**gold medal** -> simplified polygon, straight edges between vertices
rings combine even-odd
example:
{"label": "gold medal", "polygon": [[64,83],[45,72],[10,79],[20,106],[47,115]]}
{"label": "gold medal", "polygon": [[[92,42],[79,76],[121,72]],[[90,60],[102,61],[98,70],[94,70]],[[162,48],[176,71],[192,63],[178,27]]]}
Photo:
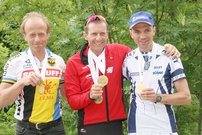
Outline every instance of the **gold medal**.
{"label": "gold medal", "polygon": [[103,84],[101,85],[106,86],[108,84],[108,80],[107,76],[103,75],[101,75],[100,77],[99,75],[97,82],[98,80],[98,84]]}
{"label": "gold medal", "polygon": [[[103,85],[103,87],[107,85],[108,84],[108,80],[107,76],[104,75],[100,75],[102,76],[99,76],[97,81],[99,82],[97,83]],[[98,97],[96,100],[95,98],[95,103],[98,104],[102,103],[103,99],[103,96]]]}
{"label": "gold medal", "polygon": [[40,94],[43,94],[45,90],[43,83],[42,85],[40,85],[38,86],[38,90]]}
{"label": "gold medal", "polygon": [[136,91],[139,95],[145,87],[143,83],[138,83],[140,84],[136,84]]}

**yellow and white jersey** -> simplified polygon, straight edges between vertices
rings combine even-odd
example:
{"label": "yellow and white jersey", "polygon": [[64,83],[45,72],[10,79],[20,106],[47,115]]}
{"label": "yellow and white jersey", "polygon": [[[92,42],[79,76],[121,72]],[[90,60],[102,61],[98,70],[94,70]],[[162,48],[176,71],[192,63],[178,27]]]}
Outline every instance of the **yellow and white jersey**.
{"label": "yellow and white jersey", "polygon": [[[46,49],[47,55],[48,55],[47,60],[47,64],[45,73],[44,84],[43,83],[44,88],[44,92],[42,93],[39,92],[39,88],[38,86],[34,87],[30,85],[29,86],[25,86],[21,93],[17,98],[15,102],[16,104],[15,118],[19,120],[24,120],[29,121],[33,123],[44,123],[55,120],[61,117],[60,108],[60,98],[59,85],[64,82],[63,74],[65,69],[65,64],[63,58],[51,52],[50,50]],[[4,72],[2,80],[2,82],[10,83],[13,84],[23,77],[31,74],[35,72],[28,56],[28,52],[29,48],[28,47],[25,51],[15,56],[8,61],[4,68]],[[43,60],[41,63],[35,56],[34,59],[39,70],[40,71],[42,70]]]}

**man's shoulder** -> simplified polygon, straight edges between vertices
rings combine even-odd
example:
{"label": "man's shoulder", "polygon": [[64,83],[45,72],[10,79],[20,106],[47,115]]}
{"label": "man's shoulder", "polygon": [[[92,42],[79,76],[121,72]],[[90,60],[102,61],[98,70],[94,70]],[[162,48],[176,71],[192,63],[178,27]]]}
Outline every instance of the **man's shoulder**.
{"label": "man's shoulder", "polygon": [[18,52],[18,53],[14,55],[9,58],[8,62],[21,61],[26,58],[26,56],[25,52]]}
{"label": "man's shoulder", "polygon": [[80,51],[77,52],[68,58],[71,59],[76,59],[80,58]]}
{"label": "man's shoulder", "polygon": [[58,59],[64,59],[59,55],[54,53],[50,53],[52,54],[48,56],[51,57]]}
{"label": "man's shoulder", "polygon": [[135,50],[131,50],[130,53],[129,51],[126,57],[134,57],[138,55],[137,51],[138,53],[137,49],[133,49]]}
{"label": "man's shoulder", "polygon": [[55,60],[60,62],[63,63],[64,63],[64,59],[59,55],[53,52],[48,49],[47,48],[48,58],[48,62],[51,61],[55,61]]}
{"label": "man's shoulder", "polygon": [[130,49],[128,46],[120,44],[114,43],[112,44],[107,44],[106,47],[107,51],[113,53],[115,52],[117,54],[123,54],[124,56],[129,52],[131,51],[131,47]]}
{"label": "man's shoulder", "polygon": [[69,63],[71,61],[77,62],[75,61],[81,61],[80,52],[79,50],[78,52],[73,55],[70,57],[68,59]]}
{"label": "man's shoulder", "polygon": [[163,53],[161,52],[165,51],[165,47],[162,45],[154,42],[154,45],[158,53]]}

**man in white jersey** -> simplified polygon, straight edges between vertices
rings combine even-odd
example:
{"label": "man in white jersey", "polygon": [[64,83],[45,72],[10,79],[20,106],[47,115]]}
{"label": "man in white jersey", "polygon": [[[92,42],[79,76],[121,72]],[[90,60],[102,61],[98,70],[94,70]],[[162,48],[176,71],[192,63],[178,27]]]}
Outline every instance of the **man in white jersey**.
{"label": "man in white jersey", "polygon": [[[163,54],[166,48],[152,41],[155,34],[155,28],[153,19],[150,13],[142,11],[132,15],[130,18],[130,34],[135,43],[137,44],[138,48],[129,53],[126,57],[124,61],[123,68],[123,75],[131,81],[131,87],[130,108],[128,118],[128,135],[177,135],[177,130],[174,113],[172,105],[183,105],[191,103],[191,97],[187,81],[184,73],[182,64],[180,58],[175,58],[167,57]],[[176,92],[174,92],[173,85],[176,89]]]}
{"label": "man in white jersey", "polygon": [[25,15],[22,22],[20,30],[23,35],[29,46],[24,52],[22,52],[10,59],[9,59],[4,68],[4,72],[0,86],[0,108],[1,108],[14,102],[15,100],[16,106],[15,117],[17,120],[16,131],[16,135],[34,135],[38,134],[49,135],[65,135],[63,123],[61,118],[60,107],[60,91],[58,90],[63,90],[62,84],[64,81],[63,77],[63,73],[65,69],[65,64],[63,59],[46,48],[50,31],[50,27],[47,18],[42,14],[35,12],[30,12]]}

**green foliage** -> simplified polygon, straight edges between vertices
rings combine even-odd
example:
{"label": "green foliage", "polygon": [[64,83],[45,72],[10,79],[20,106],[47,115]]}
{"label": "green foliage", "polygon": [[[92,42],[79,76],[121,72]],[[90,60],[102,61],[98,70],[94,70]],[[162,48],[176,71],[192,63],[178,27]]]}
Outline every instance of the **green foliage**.
{"label": "green foliage", "polygon": [[77,125],[77,112],[70,109],[69,105],[67,104],[67,100],[66,102],[64,98],[62,101],[63,108],[62,106],[63,111],[62,112],[62,116],[65,128],[66,133],[68,133],[68,135],[76,135],[77,133],[77,127],[76,129]]}
{"label": "green foliage", "polygon": [[[193,101],[191,106],[179,106],[175,108],[178,128],[181,135],[186,135],[197,134],[199,111],[202,111],[200,107],[199,96],[200,95],[202,86],[202,79],[201,75],[202,67],[202,19],[202,3],[198,0],[181,0],[180,2],[177,0],[158,0],[154,1],[144,0],[109,0],[59,0],[39,0],[0,0],[0,50],[0,68],[2,69],[8,58],[25,49],[27,45],[19,31],[19,28],[23,17],[27,12],[34,11],[40,12],[46,15],[49,19],[52,30],[49,39],[48,47],[54,52],[62,56],[65,61],[76,52],[78,51],[85,42],[82,35],[86,19],[91,15],[98,14],[105,16],[109,25],[109,43],[116,42],[128,45],[132,48],[136,47],[133,41],[130,37],[128,25],[129,17],[135,12],[142,10],[148,11],[152,13],[156,23],[157,31],[155,41],[161,44],[168,43],[174,44],[182,54],[181,58],[183,63],[191,91]],[[68,135],[74,135],[77,131],[76,127],[77,119],[77,115],[76,111],[72,111],[65,100],[62,100],[63,106],[63,118]],[[1,129],[4,129],[3,133],[14,133],[14,127],[15,121],[13,117],[14,106],[8,106],[0,111],[0,118],[2,122],[0,124],[0,135],[1,133]],[[130,90],[128,81],[125,84],[125,90],[126,108],[128,112]],[[125,135],[127,131],[127,121],[125,121],[124,125]],[[3,70],[0,71],[0,76],[2,76]]]}
{"label": "green foliage", "polygon": [[15,105],[11,106],[9,106],[1,110],[0,111],[0,122],[1,120],[0,125],[0,135],[13,135],[15,132],[15,121],[16,121],[14,117],[13,117],[15,109]]}
{"label": "green foliage", "polygon": [[175,109],[176,115],[176,119],[178,127],[179,133],[182,135],[194,135],[192,134],[196,135],[197,133],[197,128],[199,112],[199,107],[198,109],[199,104],[198,97],[197,99],[196,95],[192,95],[192,105],[184,106],[177,106]]}
{"label": "green foliage", "polygon": [[[0,69],[3,69],[4,66],[8,58],[9,53],[9,49],[5,47],[4,48],[2,43],[0,43],[0,51],[1,49],[0,54],[0,59],[1,57],[0,64]],[[0,70],[0,75],[4,74],[3,73],[3,72],[4,71]]]}

